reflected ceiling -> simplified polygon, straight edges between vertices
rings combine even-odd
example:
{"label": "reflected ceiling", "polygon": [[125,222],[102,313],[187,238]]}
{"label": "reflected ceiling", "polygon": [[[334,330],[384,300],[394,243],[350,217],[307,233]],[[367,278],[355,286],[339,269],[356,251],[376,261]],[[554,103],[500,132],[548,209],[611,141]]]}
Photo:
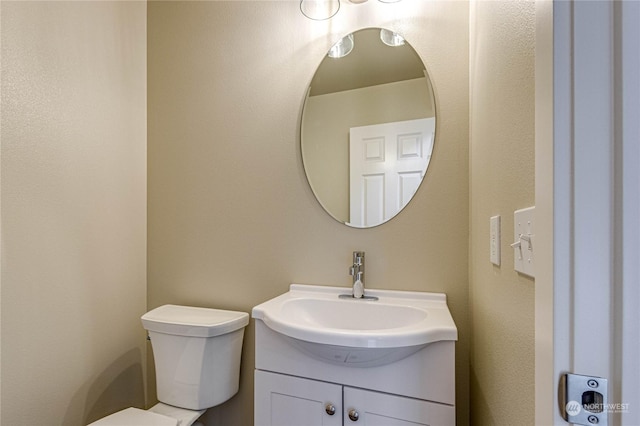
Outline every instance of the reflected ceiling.
{"label": "reflected ceiling", "polygon": [[[310,92],[310,96],[320,95],[400,81],[424,77],[424,66],[421,60],[412,48],[407,44],[396,47],[385,46],[380,39],[380,29],[372,28],[355,32],[355,47],[349,55],[338,59],[324,60],[319,67],[314,77]],[[380,54],[383,49],[385,54]]]}

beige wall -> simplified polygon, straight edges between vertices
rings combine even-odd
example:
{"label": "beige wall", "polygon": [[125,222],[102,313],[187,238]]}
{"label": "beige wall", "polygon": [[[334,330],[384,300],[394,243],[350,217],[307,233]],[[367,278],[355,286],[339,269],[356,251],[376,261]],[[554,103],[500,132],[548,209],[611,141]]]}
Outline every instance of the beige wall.
{"label": "beige wall", "polygon": [[144,405],[145,335],[138,318],[146,309],[145,245],[146,241],[146,5],[142,2],[3,2],[1,31],[2,53],[1,185],[2,205],[2,425],[80,425],[131,404]]}
{"label": "beige wall", "polygon": [[[534,281],[515,272],[513,268],[513,250],[509,246],[513,233],[513,211],[535,205],[534,188],[534,66],[535,2],[493,2],[477,1],[471,3],[470,26],[470,228],[470,304],[472,309],[471,392],[471,414],[474,425],[534,424]],[[496,267],[489,262],[489,218],[494,215],[502,215],[502,266]]]}
{"label": "beige wall", "polygon": [[[291,282],[349,285],[347,269],[353,249],[367,250],[368,287],[446,292],[461,337],[457,347],[458,424],[468,424],[470,380],[473,424],[514,424],[533,417],[533,402],[521,396],[533,394],[533,280],[515,274],[510,242],[513,210],[533,205],[533,2],[472,2],[469,34],[469,6],[463,2],[399,2],[391,15],[379,1],[356,5],[345,1],[339,15],[328,23],[311,22],[300,15],[297,1],[152,3],[122,2],[2,2],[0,6],[2,54],[2,197],[1,329],[2,343],[1,423],[7,424],[81,424],[128,405],[143,405],[144,346],[139,317],[146,309],[170,302],[244,310],[285,291]],[[390,223],[368,230],[350,229],[334,221],[319,206],[308,187],[301,163],[298,133],[306,87],[325,52],[343,34],[369,26],[384,26],[403,32],[424,60],[435,86],[439,130],[427,180],[409,207]],[[246,335],[240,395],[206,416],[223,424],[252,424],[253,325]],[[148,12],[149,185],[148,292],[145,286],[145,246],[146,16]],[[503,217],[502,268],[488,263],[488,218],[497,213]]]}
{"label": "beige wall", "polygon": [[[254,306],[285,291],[292,282],[350,286],[349,266],[353,249],[367,252],[368,287],[445,292],[459,331],[457,350],[457,391],[459,424],[468,424],[468,355],[470,336],[468,312],[468,49],[468,4],[464,2],[401,2],[390,5],[375,1],[359,4],[344,1],[339,15],[327,22],[313,22],[301,16],[298,1],[224,2],[150,2],[148,8],[148,129],[149,171],[148,308],[169,302],[249,311]],[[402,32],[426,63],[436,94],[438,129],[434,151],[427,178],[409,207],[387,224],[371,229],[352,229],[338,223],[322,210],[307,184],[301,161],[298,133],[302,106],[311,77],[329,47],[344,34],[369,26],[385,26]],[[207,418],[226,425],[248,425],[253,419],[254,328],[252,323],[245,337],[240,394],[222,406],[208,411]]]}
{"label": "beige wall", "polygon": [[302,149],[305,171],[312,185],[314,193],[322,200],[322,205],[333,217],[343,222],[350,222],[349,175],[349,130],[353,127],[432,117],[435,113],[433,94],[427,77],[402,81],[321,95],[311,96],[305,102],[301,125]]}

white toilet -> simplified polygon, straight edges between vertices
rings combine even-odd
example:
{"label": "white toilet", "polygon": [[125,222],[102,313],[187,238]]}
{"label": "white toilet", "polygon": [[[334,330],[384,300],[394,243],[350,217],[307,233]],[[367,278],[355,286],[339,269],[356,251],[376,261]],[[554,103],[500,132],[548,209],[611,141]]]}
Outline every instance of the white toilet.
{"label": "white toilet", "polygon": [[237,393],[239,386],[239,375],[244,329],[249,321],[249,313],[204,308],[170,305],[165,305],[152,310],[141,317],[143,325],[149,333],[155,361],[157,397],[160,402],[147,411],[135,408],[128,408],[94,422],[89,426],[191,426],[203,414],[206,409],[223,403]]}

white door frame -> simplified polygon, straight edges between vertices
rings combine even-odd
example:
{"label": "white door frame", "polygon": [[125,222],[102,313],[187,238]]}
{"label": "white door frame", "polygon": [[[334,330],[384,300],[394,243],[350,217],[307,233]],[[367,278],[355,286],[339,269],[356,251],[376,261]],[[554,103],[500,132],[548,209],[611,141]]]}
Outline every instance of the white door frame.
{"label": "white door frame", "polygon": [[621,264],[616,265],[621,273],[617,278],[623,290],[616,300],[616,308],[621,314],[620,334],[616,335],[621,351],[619,365],[620,369],[615,372],[624,378],[619,389],[620,402],[629,404],[629,411],[622,415],[622,425],[640,424],[640,309],[640,230],[640,29],[638,25],[640,21],[640,2],[624,2],[619,5],[618,24],[616,28],[620,29],[623,42],[621,49],[621,61],[619,65],[622,71],[621,86],[616,87],[622,114],[622,125],[617,136],[622,145],[619,161],[622,171],[617,177],[622,184],[621,215],[621,228],[616,231],[621,243],[616,254]]}
{"label": "white door frame", "polygon": [[609,403],[627,404],[627,411],[609,414],[609,424],[640,424],[640,316],[637,311],[640,304],[639,278],[640,258],[640,201],[640,150],[638,142],[640,138],[640,31],[635,27],[640,20],[640,5],[636,2],[553,2],[538,0],[537,4],[536,53],[536,218],[538,222],[536,260],[536,421],[538,425],[565,424],[557,404],[557,389],[560,376],[568,372],[607,377],[609,381]]}
{"label": "white door frame", "polygon": [[553,2],[546,0],[536,0],[535,104],[535,173],[536,241],[535,320],[535,425],[554,425],[555,406],[553,397],[555,384],[553,355],[554,319],[553,313],[554,291],[553,261],[554,255],[553,237],[554,221],[553,212],[554,206],[553,191],[548,190],[558,183],[558,177],[554,177],[554,129],[553,124],[554,116],[554,56]]}

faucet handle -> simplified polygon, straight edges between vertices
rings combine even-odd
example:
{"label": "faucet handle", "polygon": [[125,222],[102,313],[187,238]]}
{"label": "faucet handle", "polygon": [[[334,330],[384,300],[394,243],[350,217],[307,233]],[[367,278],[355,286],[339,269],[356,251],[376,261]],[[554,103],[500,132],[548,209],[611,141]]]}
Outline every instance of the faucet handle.
{"label": "faucet handle", "polygon": [[352,267],[349,267],[349,275],[354,276],[356,273],[355,267],[354,266],[350,266]]}

